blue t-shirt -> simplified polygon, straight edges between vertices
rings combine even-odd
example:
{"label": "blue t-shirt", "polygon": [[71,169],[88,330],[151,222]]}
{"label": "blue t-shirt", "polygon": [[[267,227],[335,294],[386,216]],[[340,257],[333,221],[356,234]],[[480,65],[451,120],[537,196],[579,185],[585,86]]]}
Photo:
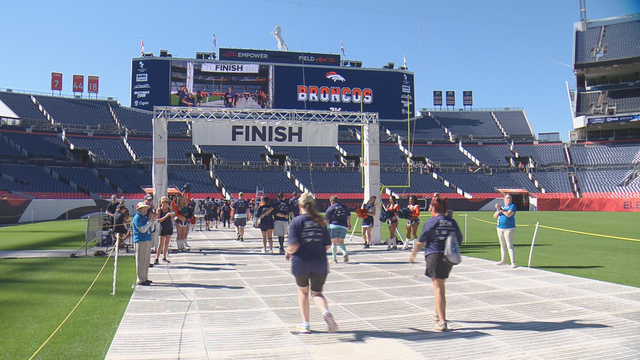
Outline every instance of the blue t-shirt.
{"label": "blue t-shirt", "polygon": [[517,210],[515,204],[514,205],[513,203],[506,206],[502,204],[501,208],[503,211],[508,212],[509,210],[513,211],[513,215],[511,217],[507,217],[507,216],[501,213],[498,218],[497,227],[500,229],[509,229],[514,228],[516,227],[515,222],[515,214]]}
{"label": "blue t-shirt", "polygon": [[289,227],[289,233],[288,244],[299,243],[299,250],[291,256],[292,266],[292,273],[294,276],[307,275],[312,273],[317,274],[328,274],[328,266],[326,254],[326,247],[331,245],[330,234],[326,228],[310,218],[307,214],[302,214],[293,219]]}
{"label": "blue t-shirt", "polygon": [[448,235],[453,231],[456,235],[459,246],[462,241],[462,235],[458,225],[455,220],[444,215],[439,215],[429,219],[425,223],[422,232],[418,241],[425,244],[425,257],[430,254],[444,252],[445,245]]}
{"label": "blue t-shirt", "polygon": [[346,227],[348,227],[348,219],[351,215],[349,209],[344,205],[340,203],[335,203],[329,207],[326,211],[325,215],[325,219],[329,222],[330,225],[336,225]]}
{"label": "blue t-shirt", "polygon": [[246,214],[248,207],[248,202],[243,199],[239,199],[234,202],[232,206],[235,211],[234,217],[237,218],[246,218]]}
{"label": "blue t-shirt", "polygon": [[264,227],[273,226],[273,211],[263,217],[261,217],[262,215],[272,208],[271,205],[263,205],[258,208],[257,216],[260,220],[260,224]]}
{"label": "blue t-shirt", "polygon": [[212,212],[213,202],[209,200],[205,200],[205,201],[203,204],[205,212],[206,215],[210,215]]}
{"label": "blue t-shirt", "polygon": [[146,241],[152,241],[152,234],[151,236],[152,231],[151,227],[152,223],[149,220],[148,216],[144,215],[144,216],[139,212],[137,212],[134,217],[132,221],[132,226],[134,230],[134,242],[136,243]]}
{"label": "blue t-shirt", "polygon": [[289,200],[289,204],[291,212],[293,212],[294,216],[295,217],[299,215],[299,208],[298,199],[297,197]]}
{"label": "blue t-shirt", "polygon": [[274,215],[274,220],[277,221],[288,221],[289,219],[289,214],[291,211],[288,203],[279,200],[275,201],[274,201],[271,205],[274,209],[275,210],[271,213]]}

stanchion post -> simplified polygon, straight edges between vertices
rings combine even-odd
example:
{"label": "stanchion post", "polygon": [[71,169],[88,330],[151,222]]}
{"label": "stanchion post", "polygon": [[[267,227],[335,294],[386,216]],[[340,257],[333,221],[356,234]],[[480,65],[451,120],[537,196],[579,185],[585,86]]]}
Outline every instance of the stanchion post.
{"label": "stanchion post", "polygon": [[465,245],[467,243],[468,227],[468,215],[469,214],[465,213],[465,228],[464,241]]}
{"label": "stanchion post", "polygon": [[529,269],[531,266],[532,256],[536,238],[538,229],[539,227],[539,222],[537,222],[532,241],[531,246],[529,259],[528,264]]}

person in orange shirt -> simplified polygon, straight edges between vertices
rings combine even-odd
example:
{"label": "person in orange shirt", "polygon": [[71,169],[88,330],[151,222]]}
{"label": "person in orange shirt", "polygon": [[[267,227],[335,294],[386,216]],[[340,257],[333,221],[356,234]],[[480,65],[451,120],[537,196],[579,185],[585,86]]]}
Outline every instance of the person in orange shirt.
{"label": "person in orange shirt", "polygon": [[420,207],[417,200],[417,196],[411,195],[409,198],[409,203],[408,207],[411,211],[411,215],[407,222],[406,231],[406,236],[405,243],[403,249],[406,250],[410,249],[409,243],[411,238],[411,242],[415,247],[415,242],[417,238],[417,233],[418,227],[420,223],[419,217],[420,213]]}
{"label": "person in orange shirt", "polygon": [[388,211],[393,211],[393,216],[387,220],[388,225],[390,234],[390,238],[388,242],[388,251],[392,248],[396,249],[397,247],[396,230],[398,226],[398,219],[397,214],[400,209],[399,204],[397,204],[395,196],[392,195],[389,199],[390,202],[386,209]]}

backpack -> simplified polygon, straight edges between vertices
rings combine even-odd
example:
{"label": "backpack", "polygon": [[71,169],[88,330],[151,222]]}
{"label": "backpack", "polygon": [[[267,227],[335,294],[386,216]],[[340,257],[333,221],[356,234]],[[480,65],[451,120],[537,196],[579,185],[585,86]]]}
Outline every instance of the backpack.
{"label": "backpack", "polygon": [[456,236],[454,232],[450,232],[446,239],[444,252],[444,256],[443,261],[449,265],[457,265],[462,261],[458,242]]}

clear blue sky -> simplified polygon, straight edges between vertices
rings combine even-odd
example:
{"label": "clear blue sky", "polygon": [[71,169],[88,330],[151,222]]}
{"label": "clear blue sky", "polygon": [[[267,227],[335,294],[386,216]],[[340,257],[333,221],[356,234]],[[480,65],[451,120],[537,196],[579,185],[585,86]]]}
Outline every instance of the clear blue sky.
{"label": "clear blue sky", "polygon": [[[416,74],[417,108],[432,107],[432,90],[456,90],[456,104],[461,105],[463,90],[474,90],[474,108],[524,107],[535,132],[559,131],[565,141],[572,126],[565,83],[573,83],[571,68],[556,63],[572,64],[572,28],[580,17],[579,0],[495,1],[461,0],[440,1],[422,0],[395,1],[363,0],[342,1],[334,0],[312,0],[170,1],[0,1],[3,33],[0,39],[0,88],[49,93],[51,71],[63,72],[63,93],[71,94],[72,74],[96,75],[100,77],[100,96],[114,96],[124,105],[129,106],[131,58],[140,55],[140,38],[144,37],[145,51],[157,54],[162,48],[179,57],[194,57],[196,52],[212,50],[212,34],[215,29],[218,47],[230,47],[277,50],[277,43],[269,34],[277,24],[283,28],[282,35],[291,51],[326,52],[339,53],[342,38],[347,59],[363,60],[363,67],[379,68],[391,60],[399,67],[405,53],[409,70]],[[640,12],[640,0],[587,0],[587,18],[598,19]]]}

